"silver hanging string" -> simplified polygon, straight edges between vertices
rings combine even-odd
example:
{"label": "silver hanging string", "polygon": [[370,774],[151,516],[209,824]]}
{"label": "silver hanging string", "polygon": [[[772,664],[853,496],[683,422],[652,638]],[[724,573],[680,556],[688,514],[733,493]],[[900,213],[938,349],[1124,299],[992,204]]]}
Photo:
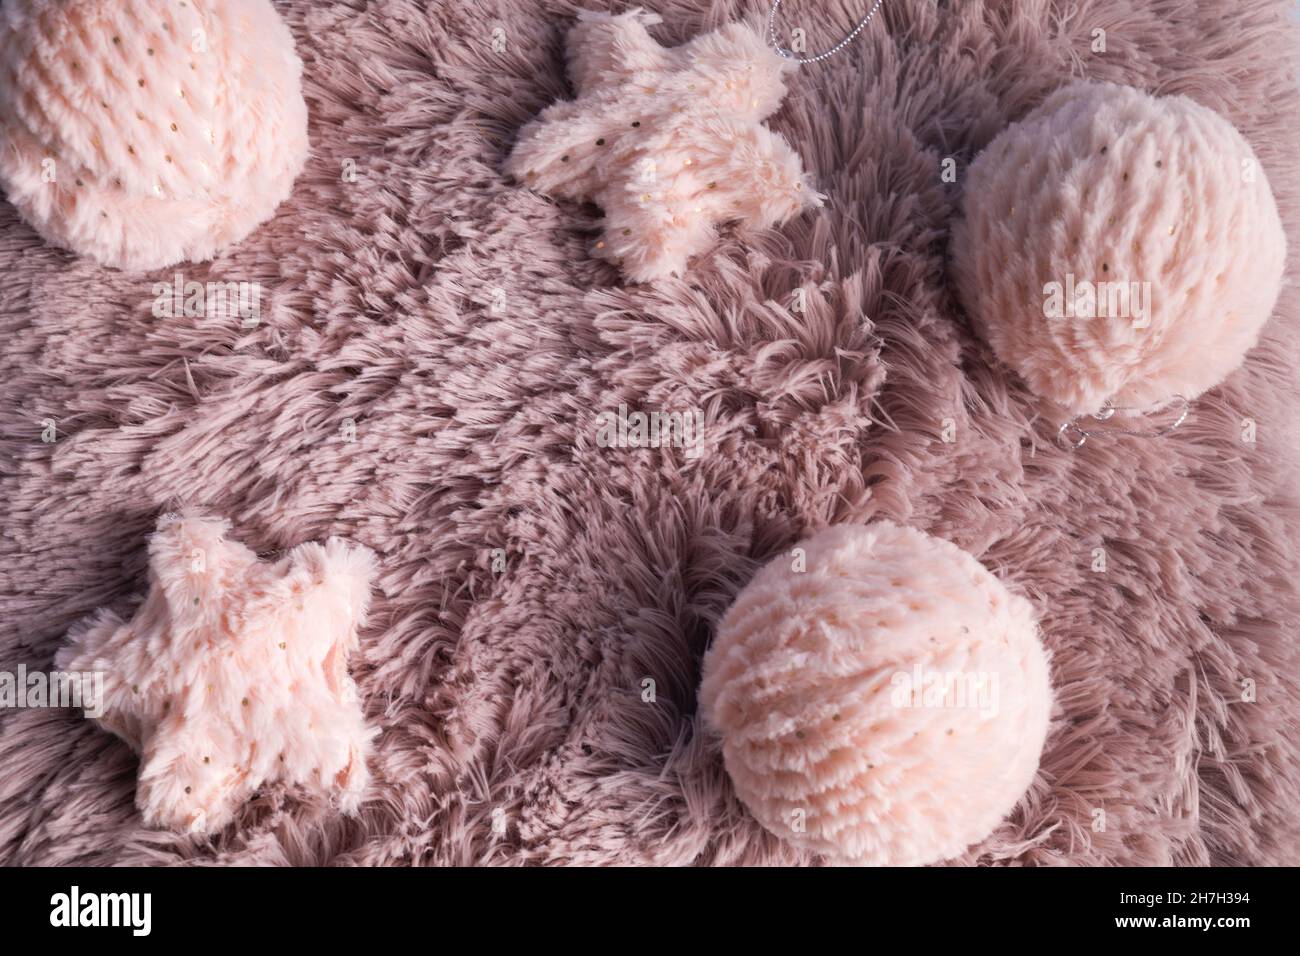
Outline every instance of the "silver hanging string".
{"label": "silver hanging string", "polygon": [[1182,396],[1174,396],[1173,400],[1181,404],[1181,410],[1176,420],[1159,431],[1140,431],[1128,429],[1109,428],[1090,430],[1085,429],[1080,423],[1084,418],[1090,418],[1096,421],[1103,422],[1110,420],[1117,411],[1136,411],[1140,409],[1112,406],[1108,403],[1098,412],[1089,416],[1079,416],[1064,423],[1058,431],[1058,438],[1073,449],[1081,448],[1089,438],[1107,435],[1125,435],[1138,437],[1157,438],[1165,437],[1179,428],[1186,420],[1190,412],[1190,402]]}
{"label": "silver hanging string", "polygon": [[844,39],[831,49],[815,56],[804,58],[797,56],[794,51],[784,48],[778,39],[776,21],[783,0],[773,0],[773,4],[769,17],[769,30],[772,44],[779,55],[801,65],[813,63],[829,58],[839,52],[855,39],[866,27],[882,4],[883,0],[877,0],[869,12]]}

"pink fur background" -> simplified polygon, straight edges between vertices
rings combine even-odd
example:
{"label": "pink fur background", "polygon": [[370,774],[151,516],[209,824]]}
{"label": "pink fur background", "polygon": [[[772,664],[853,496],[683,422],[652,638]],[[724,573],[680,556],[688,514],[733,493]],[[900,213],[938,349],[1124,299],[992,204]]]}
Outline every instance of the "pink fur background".
{"label": "pink fur background", "polygon": [[[724,609],[762,561],[828,523],[889,518],[947,538],[970,552],[1039,609],[1058,703],[1038,779],[1014,816],[961,863],[1172,864],[1300,863],[1297,728],[1300,520],[1296,291],[1289,287],[1244,370],[1197,402],[1191,420],[1168,441],[1097,440],[1075,453],[1058,448],[1044,410],[971,333],[947,282],[946,247],[965,166],[986,141],[1073,75],[1189,95],[1232,119],[1265,163],[1297,258],[1299,100],[1285,0],[1205,4],[1183,0],[888,0],[864,37],[827,63],[799,70],[773,126],[794,143],[829,204],[775,232],[733,231],[681,281],[625,287],[612,266],[587,258],[597,210],[554,202],[507,181],[499,170],[518,129],[567,89],[559,44],[577,4],[550,0],[302,2],[281,3],[305,63],[313,155],[279,216],[218,262],[182,270],[187,281],[260,281],[263,322],[251,331],[226,318],[154,318],[152,285],[173,275],[115,273],[46,246],[0,203],[0,669],[47,668],[71,623],[105,603],[126,609],[143,588],[146,537],[160,512],[181,503],[229,516],[241,541],[261,552],[340,534],[374,549],[380,565],[370,619],[352,665],[376,738],[371,801],[351,820],[298,793],[267,789],[210,843],[144,829],[133,806],[136,762],[126,745],[66,710],[0,711],[0,863],[807,863],[759,827],[735,798],[716,745],[699,731],[696,696],[701,656]],[[595,416],[622,404],[644,410],[704,409],[705,451],[598,448]],[[666,19],[655,35],[674,43],[765,3],[645,0]],[[858,0],[787,4],[815,50],[833,44],[862,12]],[[788,311],[792,288],[808,288],[808,312]],[[959,160],[956,185],[938,175],[945,156]],[[1093,29],[1107,30],[1107,53],[1090,52]],[[40,442],[45,418],[57,420],[58,442]],[[1095,547],[1109,555],[1105,574],[1090,571]],[[505,28],[507,52],[491,52],[495,25]],[[1243,418],[1257,422],[1257,442],[1241,442]],[[505,549],[506,572],[492,573],[492,548]],[[640,698],[645,677],[656,681],[655,703]]]}

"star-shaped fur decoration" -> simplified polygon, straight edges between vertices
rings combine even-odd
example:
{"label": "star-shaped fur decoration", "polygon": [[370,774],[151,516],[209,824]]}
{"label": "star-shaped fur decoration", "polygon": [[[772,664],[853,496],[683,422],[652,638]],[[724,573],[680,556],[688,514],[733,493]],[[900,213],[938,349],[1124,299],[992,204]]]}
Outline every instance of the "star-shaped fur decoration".
{"label": "star-shaped fur decoration", "polygon": [[756,31],[735,22],[670,50],[662,47],[646,31],[661,18],[638,9],[619,15],[585,11],[567,36],[567,67],[578,98],[550,106],[524,129],[505,167],[508,175],[556,198],[595,201],[605,212],[607,226],[593,253],[619,264],[634,282],[682,274],[689,258],[708,248],[715,239],[715,224],[738,220],[759,228],[775,225],[823,201],[805,178],[799,157],[785,140],[761,124],[778,109],[786,91],[782,76],[791,63],[773,50]]}
{"label": "star-shaped fur decoration", "polygon": [[149,541],[150,592],[129,623],[106,611],[74,628],[55,662],[60,671],[103,672],[102,725],[128,742],[141,756],[136,802],[147,825],[201,832],[220,830],[259,787],[279,781],[335,796],[344,813],[356,810],[369,777],[364,760],[375,732],[367,728],[346,662],[366,613],[375,559],[370,551],[337,538],[297,546],[273,563],[263,563],[248,548],[227,538],[230,522],[191,515],[166,515]]}

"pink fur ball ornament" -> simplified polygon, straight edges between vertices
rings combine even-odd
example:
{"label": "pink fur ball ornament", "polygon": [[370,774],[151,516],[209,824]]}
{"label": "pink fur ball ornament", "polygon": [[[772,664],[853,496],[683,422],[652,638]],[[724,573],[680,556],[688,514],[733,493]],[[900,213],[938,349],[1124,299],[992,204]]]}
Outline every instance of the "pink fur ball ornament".
{"label": "pink fur ball ornament", "polygon": [[1223,117],[1183,96],[1156,97],[1123,85],[1077,81],[1061,89],[1023,119],[998,135],[971,165],[964,184],[963,217],[953,232],[953,273],[960,300],[998,357],[1019,373],[1033,390],[1076,415],[1097,413],[1109,406],[1136,411],[1156,410],[1178,397],[1190,400],[1221,382],[1242,363],[1279,298],[1287,244],[1270,186],[1249,144]]}
{"label": "pink fur ball ornament", "polygon": [[84,0],[6,0],[0,12],[0,185],[25,220],[48,241],[112,267],[140,270],[209,259],[245,237],[287,197],[308,153],[307,112],[301,89],[301,67],[290,32],[268,0],[178,3],[147,0],[107,3]]}
{"label": "pink fur ball ornament", "polygon": [[1051,697],[1047,660],[1029,603],[1009,591],[966,551],[913,529],[880,522],[867,526],[837,525],[818,534],[763,567],[726,613],[704,662],[700,699],[705,721],[721,738],[724,761],[739,797],[763,826],[792,844],[840,864],[921,865],[948,859],[988,836],[1012,810],[1035,776],[1048,725]]}

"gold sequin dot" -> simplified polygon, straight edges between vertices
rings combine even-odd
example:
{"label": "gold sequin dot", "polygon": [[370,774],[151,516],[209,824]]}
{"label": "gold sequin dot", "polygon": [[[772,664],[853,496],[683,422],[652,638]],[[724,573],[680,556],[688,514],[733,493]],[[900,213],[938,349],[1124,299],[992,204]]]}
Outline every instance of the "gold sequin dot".
{"label": "gold sequin dot", "polygon": [[596,243],[595,249],[602,249],[606,246],[604,241],[600,241]]}
{"label": "gold sequin dot", "polygon": [[172,157],[169,153],[168,155],[165,155],[165,161],[168,163],[172,163],[173,161]]}
{"label": "gold sequin dot", "polygon": [[177,124],[173,122],[170,125],[171,130],[174,132],[178,130],[178,128]]}
{"label": "gold sequin dot", "polygon": [[244,706],[248,706],[249,704],[249,699],[246,697],[241,700],[241,705]]}
{"label": "gold sequin dot", "polygon": [[113,36],[112,41],[114,45],[120,45],[121,41],[120,36]]}
{"label": "gold sequin dot", "polygon": [[716,189],[717,187],[717,183],[715,182],[710,182],[707,188],[711,190]]}
{"label": "gold sequin dot", "polygon": [[138,81],[138,85],[143,88],[146,84],[145,85],[145,81],[143,78],[139,78]]}

